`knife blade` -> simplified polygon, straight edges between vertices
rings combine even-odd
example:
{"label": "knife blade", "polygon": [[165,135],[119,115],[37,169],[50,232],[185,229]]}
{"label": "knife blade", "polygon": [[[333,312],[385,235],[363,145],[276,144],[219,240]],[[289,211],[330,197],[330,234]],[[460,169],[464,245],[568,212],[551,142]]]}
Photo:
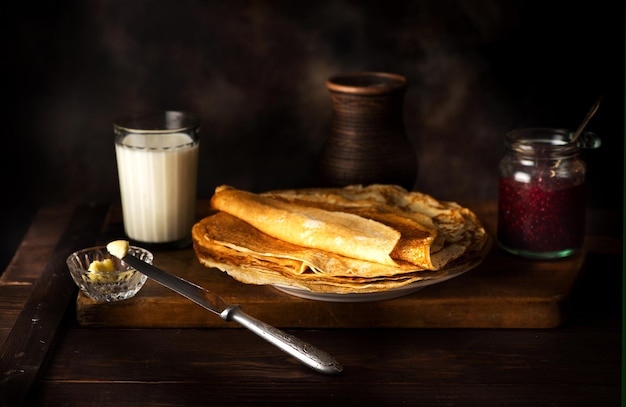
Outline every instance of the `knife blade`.
{"label": "knife blade", "polygon": [[192,301],[204,308],[216,314],[226,321],[235,321],[260,337],[313,369],[326,374],[337,374],[343,371],[342,365],[331,355],[283,331],[253,317],[244,312],[239,305],[229,304],[220,296],[202,287],[147,263],[129,253],[121,259],[127,264],[143,274]]}

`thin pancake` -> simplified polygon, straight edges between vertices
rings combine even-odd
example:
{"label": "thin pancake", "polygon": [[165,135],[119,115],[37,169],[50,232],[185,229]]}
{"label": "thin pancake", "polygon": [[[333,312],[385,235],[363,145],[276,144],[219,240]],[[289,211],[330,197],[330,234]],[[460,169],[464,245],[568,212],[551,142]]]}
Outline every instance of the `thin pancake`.
{"label": "thin pancake", "polygon": [[[438,271],[416,270],[414,266],[405,263],[401,266],[394,267],[358,260],[300,247],[279,241],[257,230],[226,213],[219,212],[193,226],[194,248],[201,263],[207,267],[214,267],[227,272],[230,276],[243,283],[259,285],[273,284],[293,287],[316,292],[341,294],[375,292],[398,288],[419,281],[441,278],[475,266],[482,260],[486,248],[483,242],[474,246],[462,256],[457,258]],[[221,242],[217,240],[226,237],[213,225],[217,223],[231,230],[225,234],[233,241]],[[208,222],[212,217],[214,222]]]}
{"label": "thin pancake", "polygon": [[435,267],[431,260],[431,251],[438,235],[437,230],[430,219],[418,221],[415,217],[407,216],[394,208],[380,204],[356,205],[347,205],[343,203],[301,199],[287,195],[283,195],[279,192],[271,195],[275,199],[288,201],[301,206],[311,206],[329,211],[350,213],[364,218],[374,220],[392,228],[400,233],[400,238],[390,254],[391,258],[397,261],[405,261],[411,263],[420,268],[431,269]]}
{"label": "thin pancake", "polygon": [[[437,201],[428,195],[407,191],[395,186],[375,185],[367,187],[355,186],[341,188],[276,191],[260,194],[279,209],[307,207],[332,213],[341,213],[365,219],[397,231],[401,236],[389,254],[394,260],[393,264],[385,264],[346,256],[337,252],[302,246],[270,235],[234,215],[219,210],[194,225],[192,232],[196,254],[200,262],[208,267],[216,267],[242,282],[250,284],[279,284],[318,292],[339,293],[374,292],[399,287],[421,280],[441,277],[462,269],[470,268],[481,262],[486,252],[487,234],[474,213],[454,203]],[[269,218],[270,223],[277,218]],[[239,209],[245,212],[246,206]]]}
{"label": "thin pancake", "polygon": [[302,246],[335,253],[354,258],[391,265],[396,264],[389,256],[400,238],[400,233],[392,228],[370,219],[348,213],[328,211],[310,206],[303,206],[239,190],[224,185],[217,189],[211,200],[212,208],[226,212],[246,222],[265,233],[275,238]]}
{"label": "thin pancake", "polygon": [[264,233],[238,218],[224,212],[216,212],[194,225],[192,232],[197,251],[210,247],[214,257],[221,256],[223,261],[230,260],[233,264],[239,262],[270,261],[280,268],[284,267],[289,268],[289,273],[294,276],[312,273],[320,275],[373,277],[390,276],[403,272],[416,271],[416,266],[405,262],[389,265],[356,259],[321,250],[304,247],[277,239]]}

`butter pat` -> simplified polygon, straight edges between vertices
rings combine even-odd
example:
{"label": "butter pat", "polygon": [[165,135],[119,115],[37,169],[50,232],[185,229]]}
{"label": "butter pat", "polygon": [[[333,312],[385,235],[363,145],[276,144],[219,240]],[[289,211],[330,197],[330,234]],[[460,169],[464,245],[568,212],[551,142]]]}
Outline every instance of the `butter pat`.
{"label": "butter pat", "polygon": [[101,261],[96,260],[90,263],[88,270],[88,271],[97,272],[108,272],[115,271],[115,267],[111,259],[105,259]]}
{"label": "butter pat", "polygon": [[112,259],[108,258],[101,261],[97,260],[92,261],[89,266],[88,270],[89,272],[86,277],[91,281],[95,283],[115,283],[119,278],[116,267]]}
{"label": "butter pat", "polygon": [[112,255],[122,260],[127,254],[129,249],[129,242],[125,240],[116,240],[108,243],[106,247],[108,252]]}

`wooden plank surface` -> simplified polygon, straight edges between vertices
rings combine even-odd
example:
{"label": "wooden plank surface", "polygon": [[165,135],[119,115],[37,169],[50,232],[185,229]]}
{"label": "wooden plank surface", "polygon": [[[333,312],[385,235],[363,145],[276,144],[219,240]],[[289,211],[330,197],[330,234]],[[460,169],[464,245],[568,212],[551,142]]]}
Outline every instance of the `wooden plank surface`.
{"label": "wooden plank surface", "polygon": [[[70,223],[66,224],[67,218],[62,216],[60,224],[67,226],[49,257],[43,270],[24,270],[24,274],[12,271],[20,268],[20,257],[16,256],[7,274],[2,276],[2,286],[18,283],[20,278],[35,279],[29,294],[18,315],[12,328],[0,349],[0,405],[22,405],[47,359],[59,336],[59,327],[68,307],[72,301],[77,290],[65,267],[65,259],[73,251],[92,243],[96,237],[107,210],[107,206],[80,206],[72,215]],[[49,247],[49,240],[58,230],[52,223],[52,231],[45,230],[35,235],[32,227],[20,248],[25,256],[36,255],[36,250],[29,251],[28,244],[31,238],[39,242],[41,247]]]}
{"label": "wooden plank surface", "polygon": [[[285,328],[411,328],[415,327],[456,328],[550,328],[562,325],[568,318],[568,298],[579,275],[585,259],[584,251],[570,258],[553,261],[539,261],[520,258],[507,254],[494,245],[486,260],[477,268],[451,280],[428,287],[404,297],[382,301],[343,303],[310,300],[294,297],[269,286],[245,285],[234,280],[223,272],[200,265],[192,249],[155,252],[155,265],[220,294],[229,302],[240,304],[248,313],[273,325]],[[77,295],[77,319],[81,325],[95,327],[239,327],[226,322],[195,304],[153,281],[149,280],[140,292],[131,300],[99,305],[82,294]],[[479,203],[468,206],[477,213],[491,234],[495,233],[496,213],[495,203]],[[119,237],[121,233],[121,212],[113,206],[104,226],[102,241]],[[198,218],[202,217],[207,203],[199,202]]]}
{"label": "wooden plank surface", "polygon": [[84,405],[113,406],[214,406],[513,406],[617,406],[619,397],[619,351],[621,340],[619,329],[601,325],[596,320],[587,328],[569,327],[548,330],[354,329],[297,330],[292,333],[337,357],[345,367],[340,376],[322,375],[297,363],[287,355],[244,330],[229,329],[71,329],[57,348],[55,364],[51,366],[41,384],[40,406]]}

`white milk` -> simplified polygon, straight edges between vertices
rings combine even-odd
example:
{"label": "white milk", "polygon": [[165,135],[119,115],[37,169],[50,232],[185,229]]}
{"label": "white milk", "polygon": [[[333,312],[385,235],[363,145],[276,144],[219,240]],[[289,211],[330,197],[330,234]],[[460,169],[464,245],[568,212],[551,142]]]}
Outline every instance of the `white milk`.
{"label": "white milk", "polygon": [[162,243],[178,241],[189,238],[195,218],[196,185],[199,142],[194,143],[190,135],[181,133],[171,134],[130,134],[115,144],[125,231],[130,239],[148,243]]}

